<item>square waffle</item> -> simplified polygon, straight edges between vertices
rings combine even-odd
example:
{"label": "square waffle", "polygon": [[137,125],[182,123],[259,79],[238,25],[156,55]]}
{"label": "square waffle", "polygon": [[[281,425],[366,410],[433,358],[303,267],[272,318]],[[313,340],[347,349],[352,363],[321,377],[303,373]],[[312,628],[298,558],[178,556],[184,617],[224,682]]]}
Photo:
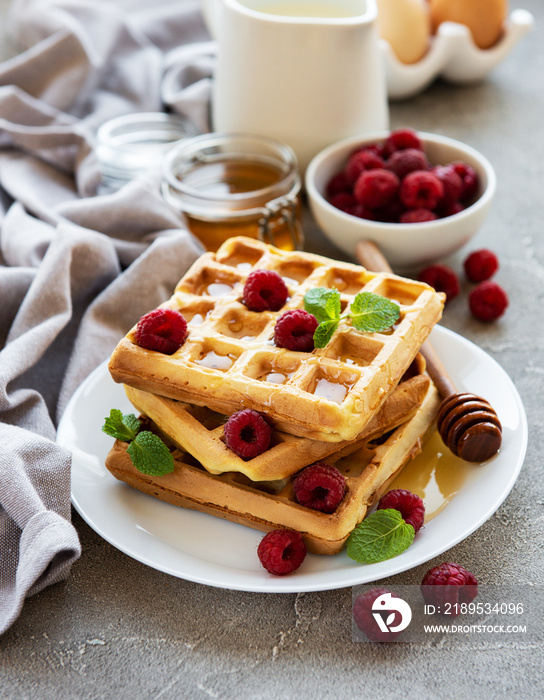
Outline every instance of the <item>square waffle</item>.
{"label": "square waffle", "polygon": [[427,392],[430,380],[425,373],[425,360],[419,353],[409,369],[361,434],[355,441],[334,443],[312,440],[277,431],[273,431],[273,442],[270,448],[258,456],[248,460],[242,459],[226,447],[223,437],[226,417],[206,407],[197,406],[125,386],[126,394],[137,411],[147,417],[178,447],[195,457],[206,470],[215,474],[226,472],[240,472],[253,481],[274,480],[286,478],[308,465],[326,458],[332,453],[351,444],[354,451],[362,442],[367,442],[397,427],[411,417],[420,406]]}
{"label": "square waffle", "polygon": [[[215,253],[205,254],[198,259],[179,283],[173,296],[163,305],[179,310],[188,321],[189,333],[187,341],[171,356],[139,347],[134,340],[134,327],[120,342],[111,357],[109,368],[114,380],[144,391],[207,407],[227,415],[243,408],[252,408],[265,414],[279,431],[322,441],[354,440],[361,433],[413,360],[419,348],[442,313],[444,296],[425,284],[386,273],[372,273],[359,266],[303,252],[285,252],[255,240],[240,237],[230,239]],[[342,312],[360,291],[374,292],[397,302],[400,307],[400,318],[395,326],[382,333],[363,333],[355,330],[348,321],[342,320],[327,346],[309,353],[295,352],[276,347],[273,340],[275,320],[285,310],[304,308],[304,293],[315,287],[335,288],[340,292]],[[245,281],[251,270],[263,268],[277,271],[287,284],[290,298],[279,312],[251,312],[241,301]]]}
{"label": "square waffle", "polygon": [[[241,473],[233,472],[214,475],[205,470],[194,457],[173,445],[171,447],[175,462],[175,471],[162,477],[152,477],[138,471],[133,465],[127,451],[127,443],[116,440],[106,459],[106,466],[114,477],[145,493],[175,505],[194,509],[263,531],[286,527],[302,533],[309,551],[322,554],[333,554],[340,551],[353,528],[364,518],[368,510],[387,489],[389,485],[408,461],[420,452],[423,442],[432,432],[440,401],[437,391],[431,382],[422,405],[412,418],[381,439],[363,445],[347,456],[344,449],[328,457],[327,463],[334,464],[343,474],[346,480],[346,494],[334,514],[326,514],[300,505],[294,499],[292,478],[265,482],[253,482]],[[151,424],[150,429],[156,430],[164,439],[164,434]]]}

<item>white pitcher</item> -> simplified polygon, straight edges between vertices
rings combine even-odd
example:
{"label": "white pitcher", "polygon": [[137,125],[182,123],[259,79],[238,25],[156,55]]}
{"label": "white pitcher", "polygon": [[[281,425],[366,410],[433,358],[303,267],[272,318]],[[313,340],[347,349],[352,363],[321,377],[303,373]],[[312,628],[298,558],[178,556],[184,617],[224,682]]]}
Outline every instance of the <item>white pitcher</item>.
{"label": "white pitcher", "polygon": [[275,138],[291,146],[297,155],[301,170],[305,169],[311,158],[323,148],[340,139],[390,127],[384,69],[378,43],[376,0],[203,0],[204,15],[210,31],[218,43],[218,55],[214,79],[212,105],[212,124],[215,131],[256,133]]}

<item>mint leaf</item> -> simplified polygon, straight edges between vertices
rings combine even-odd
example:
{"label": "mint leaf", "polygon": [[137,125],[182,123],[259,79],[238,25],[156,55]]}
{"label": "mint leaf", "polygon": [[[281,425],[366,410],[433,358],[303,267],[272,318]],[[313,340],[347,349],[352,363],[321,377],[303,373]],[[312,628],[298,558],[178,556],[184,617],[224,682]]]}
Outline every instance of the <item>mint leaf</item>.
{"label": "mint leaf", "polygon": [[140,471],[145,474],[153,476],[161,476],[174,471],[174,460],[172,455],[167,447],[158,436],[149,431],[141,431],[136,437],[128,446],[127,451],[135,467]]}
{"label": "mint leaf", "polygon": [[370,564],[380,562],[395,557],[407,549],[413,541],[415,534],[413,526],[405,522],[399,511],[392,509],[381,509],[368,516],[353,530],[348,539],[346,549],[348,556],[359,563]]}
{"label": "mint leaf", "polygon": [[389,328],[398,320],[400,313],[400,309],[399,305],[382,296],[369,292],[360,292],[355,298],[350,307],[350,315],[353,325],[357,330],[365,332],[380,332]]}
{"label": "mint leaf", "polygon": [[335,320],[339,319],[341,307],[340,294],[337,289],[319,288],[314,288],[307,291],[304,297],[304,304],[305,310],[315,316],[319,323]]}
{"label": "mint leaf", "polygon": [[332,337],[339,323],[341,310],[341,303],[340,294],[337,289],[319,288],[314,288],[307,291],[304,297],[305,310],[315,316],[319,324],[314,334],[314,346],[317,348],[324,348],[328,343]]}
{"label": "mint leaf", "polygon": [[114,438],[122,441],[129,442],[135,438],[140,429],[140,422],[134,414],[123,415],[120,409],[111,409],[109,417],[106,418],[102,429],[105,433]]}
{"label": "mint leaf", "polygon": [[340,321],[336,320],[321,322],[314,333],[313,340],[314,338],[314,346],[317,348],[324,348],[328,343],[331,339]]}

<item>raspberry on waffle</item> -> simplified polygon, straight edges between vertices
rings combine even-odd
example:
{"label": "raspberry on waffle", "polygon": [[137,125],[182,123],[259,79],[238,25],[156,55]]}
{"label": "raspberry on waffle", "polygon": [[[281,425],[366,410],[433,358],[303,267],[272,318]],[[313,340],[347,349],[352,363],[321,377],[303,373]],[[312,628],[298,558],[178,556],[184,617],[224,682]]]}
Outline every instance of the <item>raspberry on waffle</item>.
{"label": "raspberry on waffle", "polygon": [[[301,532],[309,551],[322,554],[334,554],[340,551],[353,528],[364,518],[368,510],[387,490],[390,484],[408,461],[420,451],[423,443],[433,430],[440,399],[437,390],[431,382],[422,404],[413,417],[392,432],[372,442],[364,444],[349,454],[341,450],[327,457],[327,464],[334,464],[346,480],[346,493],[335,512],[330,514],[311,509],[296,502],[293,490],[293,477],[265,482],[253,482],[241,473],[232,472],[214,475],[205,470],[193,456],[172,445],[175,467],[174,472],[161,477],[152,477],[138,471],[133,465],[127,451],[127,443],[116,440],[106,459],[106,467],[116,478],[145,493],[175,505],[190,508],[264,531],[286,528]],[[164,440],[164,434],[153,426]]]}
{"label": "raspberry on waffle", "polygon": [[427,392],[430,380],[425,371],[425,360],[419,353],[409,369],[356,441],[336,443],[316,441],[274,430],[271,448],[251,459],[244,460],[226,447],[224,440],[224,425],[227,417],[206,407],[202,407],[163,397],[126,386],[125,391],[129,399],[138,412],[150,418],[177,447],[193,455],[205,469],[212,473],[240,472],[253,481],[274,480],[286,478],[308,465],[325,458],[350,443],[354,451],[361,442],[366,442],[393,429],[410,418],[421,404]]}
{"label": "raspberry on waffle", "polygon": [[[266,415],[277,429],[296,435],[331,442],[354,439],[360,434],[411,363],[423,342],[443,312],[444,296],[425,284],[388,273],[372,273],[359,266],[303,252],[286,252],[252,239],[231,237],[216,253],[203,254],[179,282],[173,297],[162,306],[179,310],[188,322],[188,337],[179,350],[169,356],[139,347],[135,341],[134,328],[120,341],[110,360],[110,371],[114,380],[145,391],[203,406],[228,415],[244,408],[252,408]],[[341,321],[327,347],[309,352],[298,352],[276,347],[274,340],[274,322],[284,311],[304,308],[304,293],[315,287],[336,288],[340,293],[342,309],[346,308],[360,291],[372,292],[396,301],[400,307],[400,319],[394,327],[383,333],[363,333],[355,330],[348,321]],[[256,269],[276,270],[290,290],[287,302],[279,311],[251,312],[242,302],[244,284],[249,273]]]}

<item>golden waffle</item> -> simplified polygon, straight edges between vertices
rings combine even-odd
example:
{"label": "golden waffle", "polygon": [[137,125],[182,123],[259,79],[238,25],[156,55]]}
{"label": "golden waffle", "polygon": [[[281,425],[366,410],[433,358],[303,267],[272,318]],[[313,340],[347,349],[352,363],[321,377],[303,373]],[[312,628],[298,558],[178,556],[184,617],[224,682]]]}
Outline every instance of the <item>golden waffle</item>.
{"label": "golden waffle", "polygon": [[379,498],[406,463],[421,450],[423,441],[432,432],[440,400],[434,385],[430,384],[427,394],[421,406],[412,418],[380,441],[362,446],[354,453],[347,456],[341,451],[327,458],[327,463],[334,464],[345,476],[347,489],[344,498],[334,513],[329,515],[300,505],[294,499],[292,478],[268,482],[253,482],[241,473],[211,474],[187,453],[172,446],[176,471],[161,477],[150,477],[135,469],[126,450],[128,444],[117,440],[106,458],[106,467],[118,479],[143,492],[172,504],[198,510],[264,531],[280,528],[294,529],[302,534],[310,551],[323,554],[334,554],[341,550],[350,532],[365,516],[368,509]]}
{"label": "golden waffle", "polygon": [[244,474],[253,481],[274,480],[286,478],[308,465],[325,458],[348,444],[352,444],[354,451],[361,442],[367,442],[393,429],[410,418],[421,404],[427,392],[430,380],[425,373],[425,360],[419,353],[408,371],[357,439],[348,443],[338,443],[315,441],[274,430],[272,447],[255,458],[246,461],[227,448],[223,439],[226,416],[217,413],[206,407],[196,406],[126,386],[125,391],[130,401],[139,412],[151,419],[175,445],[195,457],[205,469],[214,474],[236,471]]}
{"label": "golden waffle", "polygon": [[[189,335],[182,347],[171,356],[141,348],[134,341],[134,328],[119,343],[110,360],[110,371],[114,380],[145,391],[203,406],[225,414],[249,407],[266,414],[276,429],[292,434],[324,441],[353,440],[360,434],[411,363],[419,348],[442,313],[444,297],[427,285],[386,273],[372,273],[359,266],[301,252],[285,252],[252,239],[231,238],[218,251],[201,256],[179,283],[173,296],[165,305],[179,310],[189,322]],[[343,311],[361,290],[382,295],[400,304],[400,319],[394,327],[383,333],[362,333],[355,330],[348,321],[342,320],[327,347],[309,353],[295,352],[276,347],[273,340],[275,320],[284,310],[302,308],[305,291],[316,287],[335,288],[340,292]],[[276,270],[284,279],[291,295],[280,312],[251,312],[241,302],[244,283],[250,271],[262,268]]]}

